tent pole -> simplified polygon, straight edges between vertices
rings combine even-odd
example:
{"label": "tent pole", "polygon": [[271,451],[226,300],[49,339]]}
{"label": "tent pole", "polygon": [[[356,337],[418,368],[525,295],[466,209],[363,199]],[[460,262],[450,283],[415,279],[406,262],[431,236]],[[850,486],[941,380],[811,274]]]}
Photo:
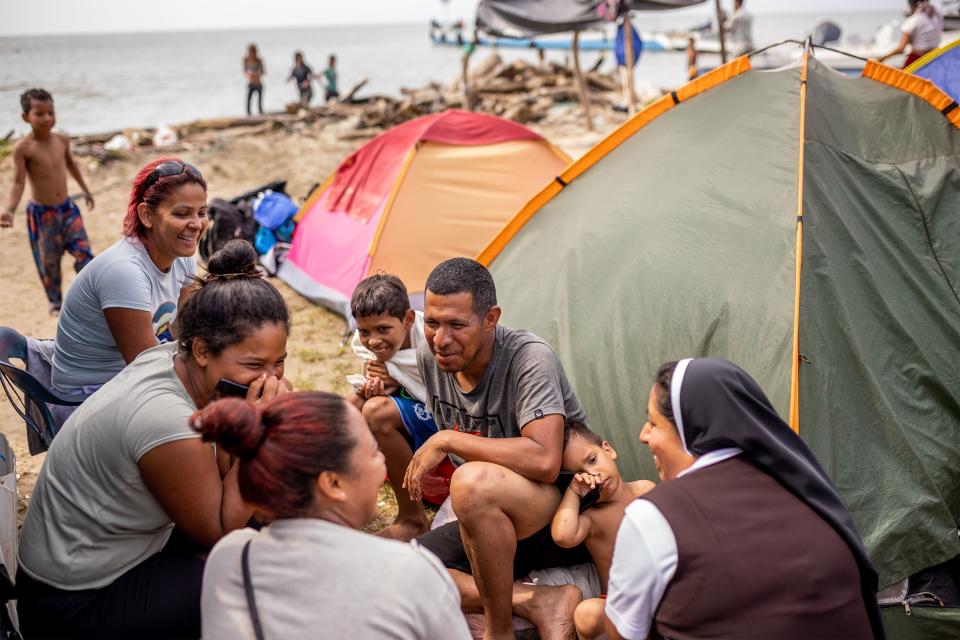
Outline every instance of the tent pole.
{"label": "tent pole", "polygon": [[634,78],[633,30],[631,21],[629,11],[625,11],[624,16],[623,29],[625,50],[624,48],[627,75],[627,90],[628,94],[627,98],[628,114],[632,117],[636,112]]}
{"label": "tent pole", "polygon": [[579,43],[580,31],[575,31],[573,36],[572,47],[573,65],[581,103],[583,107],[585,120],[588,131],[593,131],[594,129],[586,84],[581,69],[579,54]]}
{"label": "tent pole", "polygon": [[469,64],[470,58],[475,48],[475,43],[469,43],[465,46],[462,58],[462,73],[463,95],[463,104],[466,111],[474,111],[474,98],[470,87],[469,78]]}
{"label": "tent pole", "polygon": [[717,20],[719,41],[720,47],[721,61],[724,65],[727,61],[727,55],[725,41],[724,26],[722,18],[722,12],[720,0],[715,0],[715,7]]}

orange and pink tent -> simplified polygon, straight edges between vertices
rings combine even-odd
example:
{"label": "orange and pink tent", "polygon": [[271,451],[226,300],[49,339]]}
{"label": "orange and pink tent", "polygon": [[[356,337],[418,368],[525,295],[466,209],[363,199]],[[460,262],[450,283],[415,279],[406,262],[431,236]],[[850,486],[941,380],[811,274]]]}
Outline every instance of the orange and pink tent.
{"label": "orange and pink tent", "polygon": [[366,276],[381,271],[398,275],[406,284],[415,305],[421,300],[426,277],[435,265],[451,256],[476,256],[529,200],[569,164],[569,157],[538,134],[520,124],[489,115],[451,110],[402,123],[378,136],[344,160],[331,177],[307,200],[297,215],[299,223],[287,258],[277,275],[303,295],[346,317],[351,324],[349,300],[357,283]]}

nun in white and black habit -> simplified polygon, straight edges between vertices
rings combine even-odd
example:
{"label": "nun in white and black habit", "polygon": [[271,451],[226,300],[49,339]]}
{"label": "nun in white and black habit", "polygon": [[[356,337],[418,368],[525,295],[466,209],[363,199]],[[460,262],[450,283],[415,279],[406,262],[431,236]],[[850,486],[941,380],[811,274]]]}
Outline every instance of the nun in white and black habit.
{"label": "nun in white and black habit", "polygon": [[806,445],[777,414],[757,383],[737,365],[723,359],[701,358],[662,365],[648,400],[648,418],[639,439],[650,447],[663,482],[628,508],[616,541],[606,609],[611,637],[732,638],[883,638],[883,631],[876,599],[877,577],[849,514],[824,471]]}

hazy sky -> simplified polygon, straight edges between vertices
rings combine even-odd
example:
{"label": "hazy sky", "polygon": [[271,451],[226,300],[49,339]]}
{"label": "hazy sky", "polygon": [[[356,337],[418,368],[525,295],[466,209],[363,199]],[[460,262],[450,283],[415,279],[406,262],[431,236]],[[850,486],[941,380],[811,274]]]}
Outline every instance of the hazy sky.
{"label": "hazy sky", "polygon": [[[11,35],[186,30],[205,30],[409,22],[424,23],[432,17],[472,20],[476,0],[450,0],[446,6],[439,0],[268,0],[74,0],[0,0],[0,36]],[[836,13],[840,6],[844,12],[889,10],[906,7],[905,0],[754,0],[748,0],[748,7],[756,13],[811,12]],[[712,7],[713,1],[709,0],[692,12],[701,13]],[[732,5],[732,0],[722,0],[723,5]]]}

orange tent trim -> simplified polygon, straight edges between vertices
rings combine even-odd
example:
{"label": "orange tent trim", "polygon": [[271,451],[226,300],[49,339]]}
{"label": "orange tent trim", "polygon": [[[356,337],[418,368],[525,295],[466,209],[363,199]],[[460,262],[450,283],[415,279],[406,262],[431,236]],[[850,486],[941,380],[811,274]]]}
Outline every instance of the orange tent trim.
{"label": "orange tent trim", "polygon": [[313,206],[321,196],[332,184],[336,176],[336,172],[334,172],[324,180],[324,182],[312,192],[308,198],[301,206],[297,213],[294,217],[294,221],[299,223],[302,218]]}
{"label": "orange tent trim", "polygon": [[[954,102],[952,98],[928,79],[922,78],[871,60],[864,66],[863,76],[917,96],[939,111],[942,111]],[[954,109],[945,116],[955,127],[960,128],[960,109]]]}
{"label": "orange tent trim", "polygon": [[742,56],[727,64],[717,68],[687,84],[671,94],[663,96],[638,113],[563,171],[558,177],[527,203],[523,209],[513,218],[478,256],[476,260],[487,267],[517,233],[539,210],[566,186],[642,128],[680,103],[715,87],[752,69],[749,56]]}

